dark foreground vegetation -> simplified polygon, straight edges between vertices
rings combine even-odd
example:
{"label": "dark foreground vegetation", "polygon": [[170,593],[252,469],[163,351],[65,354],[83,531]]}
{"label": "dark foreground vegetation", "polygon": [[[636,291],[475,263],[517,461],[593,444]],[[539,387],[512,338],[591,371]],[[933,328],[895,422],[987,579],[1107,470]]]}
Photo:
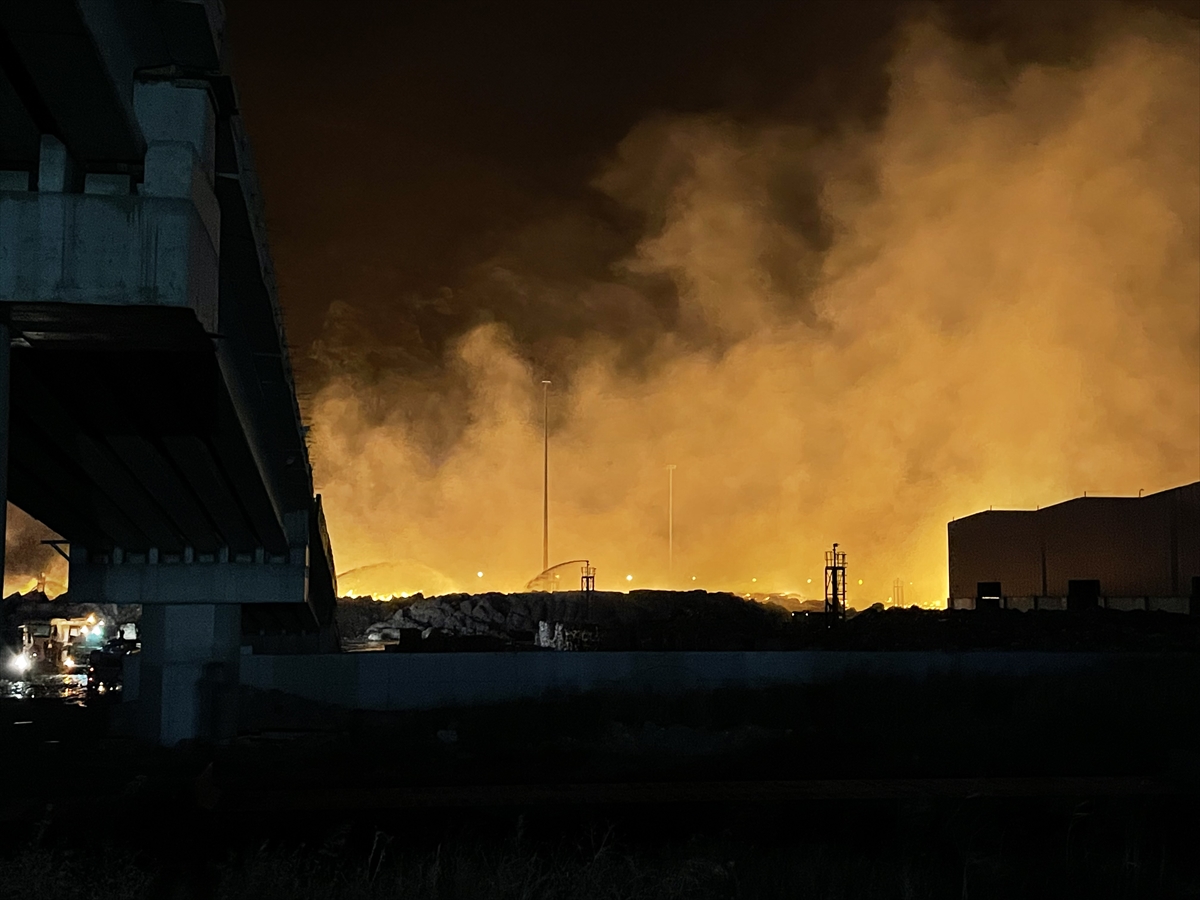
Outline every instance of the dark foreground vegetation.
{"label": "dark foreground vegetation", "polygon": [[413,713],[356,713],[248,691],[241,698],[241,737],[225,745],[190,745],[166,751],[112,736],[109,725],[120,707],[71,707],[39,700],[0,704],[5,791],[0,798],[0,897],[77,898],[514,898],[830,898],[1200,897],[1196,844],[1200,837],[1200,672],[1195,655],[1174,653],[1122,656],[1106,671],[1021,678],[944,676],[917,682],[863,677],[826,685],[676,695],[612,694]]}
{"label": "dark foreground vegetation", "polygon": [[623,810],[489,810],[457,815],[377,813],[369,817],[310,816],[293,821],[225,821],[160,812],[152,821],[159,834],[85,840],[69,823],[42,820],[33,839],[7,844],[0,858],[0,895],[15,898],[227,898],[231,900],[602,900],[741,900],[777,898],[1148,898],[1196,896],[1200,883],[1193,846],[1198,835],[1188,810],[1177,804],[1142,801],[1118,803],[1070,798],[1020,803],[965,799],[951,803],[851,804],[781,808],[768,806],[666,811],[635,821]]}

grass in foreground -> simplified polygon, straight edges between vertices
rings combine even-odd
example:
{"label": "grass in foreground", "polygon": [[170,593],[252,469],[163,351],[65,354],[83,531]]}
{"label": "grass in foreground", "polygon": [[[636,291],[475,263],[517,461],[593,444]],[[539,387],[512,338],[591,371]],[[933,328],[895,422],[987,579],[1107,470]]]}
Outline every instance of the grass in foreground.
{"label": "grass in foreground", "polygon": [[300,845],[269,841],[204,856],[181,840],[178,855],[152,860],[129,852],[51,848],[31,841],[0,856],[0,897],[53,899],[130,900],[204,898],[214,900],[658,900],[775,900],[779,898],[971,898],[1050,897],[1129,898],[1196,895],[1200,888],[1195,865],[1141,827],[1150,824],[1140,816],[1112,818],[1096,827],[1078,816],[1062,820],[1032,842],[990,818],[958,821],[959,841],[916,843],[900,835],[889,841],[865,832],[861,841],[820,842],[799,837],[791,844],[774,832],[759,842],[747,837],[700,836],[663,843],[623,844],[610,829],[579,828],[556,843],[523,839],[521,817],[511,839],[487,842],[460,835],[435,845],[411,846],[383,831],[353,833],[350,825],[333,826],[316,845]]}

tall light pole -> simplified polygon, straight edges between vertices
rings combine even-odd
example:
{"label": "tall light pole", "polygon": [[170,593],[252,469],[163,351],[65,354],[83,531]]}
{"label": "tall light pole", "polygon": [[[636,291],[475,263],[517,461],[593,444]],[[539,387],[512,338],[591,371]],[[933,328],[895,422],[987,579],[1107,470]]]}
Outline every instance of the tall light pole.
{"label": "tall light pole", "polygon": [[669,478],[668,481],[669,490],[668,501],[668,524],[669,546],[669,583],[673,584],[673,473],[676,468],[676,464],[670,464],[666,466]]}
{"label": "tall light pole", "polygon": [[549,568],[548,558],[548,390],[551,380],[543,380],[543,421],[544,445],[543,511],[543,572]]}

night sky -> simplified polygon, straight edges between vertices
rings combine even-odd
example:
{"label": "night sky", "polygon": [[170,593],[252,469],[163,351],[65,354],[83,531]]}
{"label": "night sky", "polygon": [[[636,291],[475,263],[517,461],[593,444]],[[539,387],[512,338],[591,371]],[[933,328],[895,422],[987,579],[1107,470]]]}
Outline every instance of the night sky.
{"label": "night sky", "polygon": [[[551,378],[551,559],[593,558],[604,583],[805,591],[830,540],[849,546],[864,584],[854,602],[884,601],[896,577],[919,603],[945,600],[945,522],[988,506],[1037,506],[1091,491],[1126,495],[1194,480],[1200,472],[1200,351],[1196,109],[1200,104],[1200,3],[291,3],[239,0],[226,4],[233,68],[264,187],[269,231],[321,490],[344,586],[361,593],[521,588],[541,560],[540,379]],[[675,559],[683,570],[668,579],[665,465],[676,464]]]}
{"label": "night sky", "polygon": [[[445,300],[443,288],[458,290],[480,262],[509,250],[523,226],[560,214],[583,213],[597,231],[589,260],[564,260],[573,277],[582,265],[598,272],[631,249],[639,225],[588,184],[608,154],[636,123],[654,111],[701,112],[717,109],[747,117],[781,111],[822,128],[878,115],[886,88],[884,72],[896,4],[700,3],[296,3],[281,17],[277,3],[230,2],[230,35],[244,114],[253,133],[267,196],[272,239],[293,341],[302,354],[318,338],[331,300],[344,299],[367,314],[372,332],[428,359],[436,359],[446,339],[480,320],[481,309]],[[533,340],[551,325],[535,313],[492,303],[487,310]],[[586,327],[620,330],[622,323],[596,316]],[[663,297],[661,316],[670,323],[670,297]]]}
{"label": "night sky", "polygon": [[[918,4],[889,2],[495,2],[292,2],[284,16],[275,0],[232,0],[227,5],[233,64],[266,191],[271,238],[298,369],[311,381],[313,343],[339,337],[324,331],[331,302],[341,300],[363,315],[354,338],[386,345],[378,364],[424,366],[438,362],[448,339],[491,317],[508,324],[535,358],[539,340],[587,327],[627,338],[647,322],[609,314],[507,303],[505,296],[460,296],[481,264],[498,256],[521,256],[530,226],[563,217],[590,232],[590,240],[563,246],[567,258],[539,258],[537,265],[566,280],[602,273],[629,252],[645,224],[592,186],[595,174],[629,130],[652,114],[719,114],[746,121],[784,120],[825,132],[876,125],[884,111],[898,24],[932,14],[954,35],[982,45],[999,45],[1012,64],[1086,59],[1096,31],[1128,5],[1087,2]],[[674,326],[675,299],[669,282],[653,285],[654,316],[664,330]],[[1200,4],[1160,2],[1140,5],[1200,18]],[[822,224],[812,197],[805,229],[820,243]]]}

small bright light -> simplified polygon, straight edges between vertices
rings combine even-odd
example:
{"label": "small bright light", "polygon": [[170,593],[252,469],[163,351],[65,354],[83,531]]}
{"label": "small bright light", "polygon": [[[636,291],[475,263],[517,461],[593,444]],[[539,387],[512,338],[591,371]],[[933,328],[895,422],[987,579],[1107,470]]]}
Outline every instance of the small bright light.
{"label": "small bright light", "polygon": [[626,579],[628,581],[632,581],[632,577],[633,577],[631,574],[627,574]]}
{"label": "small bright light", "polygon": [[10,663],[10,668],[19,673],[23,673],[29,670],[31,662],[29,658],[23,654],[12,656]]}
{"label": "small bright light", "polygon": [[481,571],[476,572],[477,576],[478,577],[482,578],[483,576],[483,572]]}
{"label": "small bright light", "polygon": [[94,614],[89,614],[86,621],[90,625],[95,624],[96,618]]}
{"label": "small bright light", "polygon": [[807,578],[807,583],[811,584],[812,580],[810,577],[808,580]]}
{"label": "small bright light", "polygon": [[696,580],[696,576],[692,576],[691,579],[693,581],[695,581]]}
{"label": "small bright light", "polygon": [[89,626],[85,625],[81,629],[82,635],[87,636],[90,632]]}
{"label": "small bright light", "polygon": [[64,663],[67,668],[74,668],[76,665],[76,661],[71,657],[69,656],[65,658]]}
{"label": "small bright light", "polygon": [[756,578],[752,578],[752,582],[756,583],[757,582],[757,578],[755,577]]}
{"label": "small bright light", "polygon": [[859,585],[861,585],[863,584],[863,580],[861,579],[859,579],[858,582]]}

